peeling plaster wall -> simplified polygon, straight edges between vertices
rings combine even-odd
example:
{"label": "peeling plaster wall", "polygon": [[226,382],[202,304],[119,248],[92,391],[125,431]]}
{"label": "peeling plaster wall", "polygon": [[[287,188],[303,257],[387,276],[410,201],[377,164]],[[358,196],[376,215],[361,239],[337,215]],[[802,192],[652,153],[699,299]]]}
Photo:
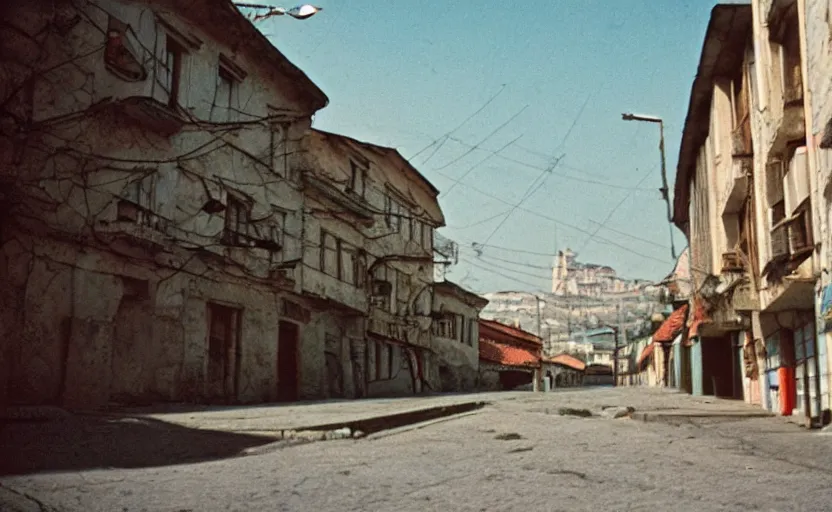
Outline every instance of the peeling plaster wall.
{"label": "peeling plaster wall", "polygon": [[[782,83],[782,74],[778,45],[770,41],[769,28],[766,20],[773,0],[752,0],[753,24],[752,30],[755,55],[755,67],[757,94],[753,95],[752,112],[752,138],[755,156],[753,166],[755,193],[755,203],[759,266],[762,270],[771,258],[771,240],[766,191],[767,164],[785,150],[785,146],[788,141],[786,134],[806,133],[805,117],[802,109],[787,111],[784,107],[784,93]],[[763,279],[760,291],[761,308],[765,310],[785,289],[782,282],[771,282]],[[812,276],[815,259],[814,255],[801,264],[795,272],[802,277]],[[808,96],[809,85],[803,79],[804,99]],[[806,22],[798,8],[799,25]],[[802,59],[805,76],[806,60]],[[809,176],[810,182],[815,180]]]}
{"label": "peeling plaster wall", "polygon": [[[363,382],[344,392],[361,396],[360,386],[364,386],[367,396],[383,396],[412,393],[420,388],[412,382],[420,374],[407,352],[405,346],[429,349],[431,345],[430,322],[433,277],[432,244],[434,227],[445,223],[435,195],[423,181],[405,168],[406,162],[391,150],[368,145],[337,135],[312,131],[304,138],[298,164],[303,173],[324,183],[325,191],[307,181],[304,190],[305,215],[301,287],[303,292],[322,299],[325,308],[350,311],[341,315],[330,315],[329,329],[358,329],[357,324],[350,324],[356,316],[367,320],[361,323],[363,331],[354,335],[366,339]],[[358,273],[345,269],[325,269],[322,254],[322,232],[335,236],[343,248],[364,253]],[[401,363],[392,379],[375,379],[375,339],[369,339],[367,331],[393,338],[390,343],[383,342]],[[370,279],[384,278],[394,282],[387,306],[370,305]],[[425,352],[420,350],[414,357],[423,359],[422,376],[429,388],[435,387],[437,363],[425,358]],[[353,162],[364,170],[363,181],[353,192],[349,187]],[[404,207],[398,217],[388,214],[390,197],[395,197]],[[342,375],[360,373],[355,361],[343,362]],[[395,280],[392,273],[379,277],[384,268],[395,271]],[[390,335],[389,324],[397,325],[396,334]],[[321,341],[313,342],[316,350]]]}
{"label": "peeling plaster wall", "polygon": [[[805,34],[806,52],[806,85],[811,105],[811,142],[814,149],[813,160],[815,167],[815,188],[812,198],[816,205],[813,223],[817,234],[816,241],[821,243],[819,261],[820,273],[819,292],[816,298],[818,317],[821,313],[820,308],[821,290],[832,283],[832,278],[827,270],[832,269],[832,232],[830,228],[832,224],[832,150],[819,147],[821,139],[832,135],[832,57],[832,2],[828,0],[805,0],[806,22]],[[828,332],[824,332],[825,320],[818,319],[818,355],[826,354],[825,366],[821,361],[821,374],[825,369],[828,374],[825,389],[832,389],[832,373],[827,369],[832,368],[832,338]],[[823,404],[824,408],[832,407],[832,398],[828,398],[830,403]]]}
{"label": "peeling plaster wall", "polygon": [[453,294],[443,293],[437,290],[434,295],[433,311],[437,312],[457,314],[461,316],[457,319],[457,328],[458,339],[445,338],[434,334],[433,338],[432,351],[437,356],[439,380],[435,385],[441,386],[441,392],[469,391],[476,388],[479,365],[479,309],[467,304]]}
{"label": "peeling plaster wall", "polygon": [[[261,78],[258,62],[221,45],[171,10],[160,14],[179,31],[202,42],[186,49],[179,102],[186,123],[182,130],[167,138],[124,115],[120,101],[133,96],[168,101],[157,74],[166,39],[155,14],[180,3],[100,1],[77,12],[65,1],[51,11],[33,3],[15,1],[9,8],[18,24],[28,32],[43,34],[42,49],[12,37],[4,41],[4,49],[47,72],[35,74],[29,111],[43,129],[15,142],[0,138],[0,169],[15,169],[15,210],[3,220],[0,242],[0,278],[10,285],[0,304],[0,336],[13,341],[0,352],[0,398],[16,403],[58,403],[91,408],[112,400],[182,400],[267,401],[276,398],[277,332],[280,299],[300,286],[279,285],[272,266],[302,257],[302,195],[286,156],[297,152],[298,142],[310,125],[309,115],[287,90],[296,87]],[[235,396],[213,397],[205,381],[208,364],[208,301],[241,309]],[[120,79],[106,69],[103,59],[108,13],[131,26],[148,78],[133,82]],[[212,198],[227,204],[231,193],[251,203],[250,237],[279,241],[281,250],[226,246],[222,241],[226,212],[208,213],[202,207]],[[231,94],[232,112],[214,105],[220,52],[248,73]],[[321,349],[308,354],[301,346],[303,396],[322,397]],[[124,277],[146,282],[149,296],[139,299],[126,295]],[[143,216],[126,221],[119,205],[128,197]],[[77,22],[62,31],[54,27],[77,13]],[[202,123],[225,118],[240,123],[232,126]],[[15,67],[2,61],[3,72]],[[136,197],[129,190],[139,182]]]}

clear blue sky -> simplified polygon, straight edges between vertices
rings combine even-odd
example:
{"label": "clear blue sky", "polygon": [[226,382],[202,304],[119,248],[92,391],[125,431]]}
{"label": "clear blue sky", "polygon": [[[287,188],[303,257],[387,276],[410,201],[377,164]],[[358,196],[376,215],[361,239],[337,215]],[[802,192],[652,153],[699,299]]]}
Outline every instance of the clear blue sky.
{"label": "clear blue sky", "polygon": [[[449,226],[439,232],[459,243],[461,260],[448,277],[478,292],[512,289],[548,291],[554,246],[580,251],[580,260],[613,266],[623,276],[658,280],[672,270],[665,205],[661,200],[657,125],[621,121],[620,113],[629,111],[659,116],[665,120],[668,174],[672,184],[689,94],[713,0],[528,0],[520,2],[427,0],[317,0],[324,11],[303,22],[280,16],[260,23],[261,30],[326,92],[332,103],[314,118],[317,127],[397,149],[408,159],[462,123],[502,89],[497,98],[440,146],[436,144],[410,161],[442,191],[448,190],[459,176],[468,175],[440,200]],[[566,156],[498,230],[494,230],[547,167],[560,155]],[[519,115],[474,150],[470,149],[520,111]],[[675,230],[677,253],[686,245],[683,235]],[[480,256],[470,244],[487,242]],[[497,157],[489,154],[504,147]]]}

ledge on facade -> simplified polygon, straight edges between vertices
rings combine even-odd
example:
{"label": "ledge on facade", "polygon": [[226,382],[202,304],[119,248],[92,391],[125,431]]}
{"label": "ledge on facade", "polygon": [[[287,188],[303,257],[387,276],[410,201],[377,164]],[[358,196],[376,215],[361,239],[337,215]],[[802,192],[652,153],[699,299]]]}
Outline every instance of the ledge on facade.
{"label": "ledge on facade", "polygon": [[124,199],[118,199],[116,206],[116,219],[112,221],[100,221],[95,230],[98,235],[111,240],[122,239],[143,247],[152,251],[158,251],[163,249],[167,241],[166,232],[169,226],[170,221],[131,201]]}
{"label": "ledge on facade", "polygon": [[349,316],[365,316],[368,310],[358,308],[334,298],[312,293],[303,289],[303,295],[310,307],[318,311],[333,311]]}
{"label": "ledge on facade", "polygon": [[366,204],[366,200],[356,194],[340,190],[334,184],[310,174],[306,173],[303,177],[303,183],[304,187],[310,187],[332,202],[346,210],[346,212],[354,216],[364,225],[369,227],[373,225],[375,221],[374,211]]}
{"label": "ledge on facade", "polygon": [[278,242],[273,240],[254,237],[246,234],[232,231],[225,231],[220,242],[225,246],[241,248],[261,249],[272,252],[277,252],[282,249],[282,245]]}
{"label": "ledge on facade", "polygon": [[[420,325],[420,318],[415,316],[404,317],[376,308],[371,308],[367,324],[367,334],[393,341],[413,346],[423,347],[427,343],[421,342],[420,332],[427,332],[430,326],[430,317],[425,317],[425,325]],[[432,339],[431,335],[426,338]]]}
{"label": "ledge on facade", "polygon": [[113,112],[117,118],[126,118],[141,127],[165,137],[169,137],[181,131],[186,123],[185,119],[174,109],[150,97],[138,96],[134,96],[110,101],[99,108]]}
{"label": "ledge on facade", "polygon": [[763,312],[777,312],[793,310],[810,310],[814,309],[815,288],[815,278],[803,277],[787,276],[782,281],[780,285],[774,289],[780,292],[770,300]]}
{"label": "ledge on facade", "polygon": [[747,197],[748,197],[750,177],[753,171],[753,156],[749,155],[733,155],[731,165],[732,177],[722,208],[723,215],[736,213],[741,210]]}
{"label": "ledge on facade", "polygon": [[805,119],[805,112],[802,97],[785,103],[782,116],[775,132],[774,140],[771,145],[770,154],[775,155],[781,152],[792,141],[804,140],[806,136]]}

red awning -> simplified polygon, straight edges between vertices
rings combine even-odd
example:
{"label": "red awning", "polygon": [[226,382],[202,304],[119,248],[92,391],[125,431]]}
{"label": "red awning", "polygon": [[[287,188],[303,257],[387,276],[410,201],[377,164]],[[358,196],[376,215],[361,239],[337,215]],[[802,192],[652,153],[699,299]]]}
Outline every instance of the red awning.
{"label": "red awning", "polygon": [[556,364],[568,367],[578,371],[584,371],[586,368],[586,364],[582,361],[574,357],[567,354],[560,354],[545,360],[545,362],[549,363]]}
{"label": "red awning", "polygon": [[698,336],[698,332],[701,325],[709,321],[707,309],[703,301],[695,298],[694,303],[694,308],[692,316],[692,321],[689,330],[688,336],[691,338]]}
{"label": "red awning", "polygon": [[655,343],[650,343],[643,349],[639,357],[637,362],[637,366],[640,367],[647,359],[651,357],[654,351],[655,347]]}
{"label": "red awning", "polygon": [[680,308],[676,310],[667,318],[653,335],[653,342],[660,343],[671,343],[677,335],[681,332],[685,325],[687,316],[688,307],[687,303]]}
{"label": "red awning", "polygon": [[481,360],[508,366],[536,367],[540,365],[540,358],[531,351],[523,348],[495,342],[491,340],[480,339],[479,344],[479,355]]}

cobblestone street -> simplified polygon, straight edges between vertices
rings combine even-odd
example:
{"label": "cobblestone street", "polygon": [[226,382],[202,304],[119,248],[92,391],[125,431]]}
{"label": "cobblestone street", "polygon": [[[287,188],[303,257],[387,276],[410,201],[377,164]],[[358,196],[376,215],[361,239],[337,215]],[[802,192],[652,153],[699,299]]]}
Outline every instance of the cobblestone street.
{"label": "cobblestone street", "polygon": [[[3,478],[2,495],[15,510],[105,511],[317,510],[826,510],[832,497],[832,436],[806,431],[780,418],[760,417],[757,410],[740,404],[645,389],[590,389],[543,394],[521,393],[488,396],[491,404],[477,412],[441,420],[422,427],[377,434],[366,439],[325,441],[302,444],[275,443],[262,445],[249,454],[200,463],[120,469],[108,468],[20,475]],[[583,417],[566,414],[612,406],[634,407],[637,411],[676,411],[674,424],[610,418],[608,414]]]}

